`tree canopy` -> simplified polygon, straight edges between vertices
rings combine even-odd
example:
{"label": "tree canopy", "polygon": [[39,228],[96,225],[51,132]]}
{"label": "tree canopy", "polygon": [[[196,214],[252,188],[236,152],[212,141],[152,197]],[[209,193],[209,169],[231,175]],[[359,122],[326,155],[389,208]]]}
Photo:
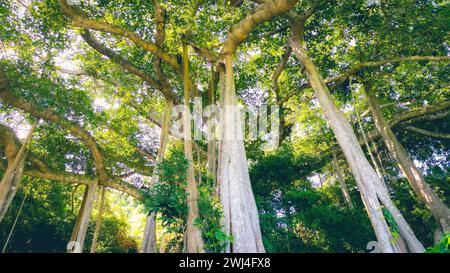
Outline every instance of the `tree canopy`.
{"label": "tree canopy", "polygon": [[[370,241],[378,241],[380,252],[448,252],[450,228],[450,84],[450,7],[448,1],[394,0],[368,1],[300,0],[154,0],[150,1],[134,0],[6,0],[0,2],[0,242],[4,252],[68,252],[68,243],[73,241],[82,247],[77,251],[106,252],[367,252]],[[249,109],[243,122],[229,119],[233,114],[228,105]],[[221,116],[209,123],[205,109],[213,104],[219,108]],[[178,105],[194,113],[192,117],[178,111]],[[259,109],[259,120],[251,120],[251,111]],[[264,113],[268,115],[268,128],[261,128]],[[257,134],[251,137],[251,129],[259,123]]]}

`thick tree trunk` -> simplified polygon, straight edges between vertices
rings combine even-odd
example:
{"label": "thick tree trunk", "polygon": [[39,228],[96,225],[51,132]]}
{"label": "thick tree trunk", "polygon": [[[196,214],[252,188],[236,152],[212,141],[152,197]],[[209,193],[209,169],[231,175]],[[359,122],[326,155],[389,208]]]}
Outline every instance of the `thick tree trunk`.
{"label": "thick tree trunk", "polygon": [[[37,120],[33,125],[22,145],[17,153],[11,150],[7,152],[8,166],[4,174],[0,183],[0,221],[1,223],[18,189],[20,181],[21,181],[27,155],[27,147],[33,136],[33,134],[38,124]],[[11,149],[15,150],[16,146]],[[15,153],[14,155],[10,153]]]}
{"label": "thick tree trunk", "polygon": [[353,209],[354,207],[353,202],[352,204],[351,198],[346,185],[344,179],[343,173],[338,161],[336,154],[337,153],[333,153],[332,158],[333,156],[333,163],[336,174],[336,177],[338,181],[339,185],[345,200],[349,207]]}
{"label": "thick tree trunk", "polygon": [[233,55],[228,53],[225,57],[226,72],[225,79],[225,91],[222,95],[223,97],[223,104],[221,126],[222,141],[219,162],[219,174],[218,178],[220,199],[223,206],[224,214],[223,224],[226,234],[233,236],[233,244],[226,249],[227,252],[241,253],[242,252],[261,253],[265,252],[260,229],[258,213],[254,196],[252,191],[244,145],[240,114],[236,111],[237,105],[235,91],[233,69]]}
{"label": "thick tree trunk", "polygon": [[440,227],[444,233],[450,232],[450,210],[436,194],[430,186],[425,180],[404,147],[399,141],[389,126],[381,111],[376,97],[370,93],[370,87],[367,83],[364,88],[367,93],[369,103],[373,116],[376,128],[380,133],[386,146],[393,157],[396,161],[400,169],[409,182],[416,194],[431,211]]}
{"label": "thick tree trunk", "polygon": [[97,182],[91,184],[86,186],[85,194],[84,195],[82,205],[80,208],[79,217],[73,231],[71,241],[68,245],[67,250],[68,253],[83,253],[84,244],[88,227],[90,217],[93,207],[96,195],[98,184]]}
{"label": "thick tree trunk", "polygon": [[191,130],[191,118],[189,105],[190,105],[189,75],[188,74],[189,70],[188,55],[188,47],[183,44],[183,73],[184,95],[184,101],[185,109],[183,117],[183,128],[184,146],[185,156],[189,163],[187,173],[187,201],[188,211],[186,233],[186,251],[189,253],[193,253],[204,252],[204,246],[201,231],[195,224],[195,220],[199,218],[198,203],[198,192],[194,169],[193,154]]}
{"label": "thick tree trunk", "polygon": [[[156,216],[154,212],[151,212],[147,217],[145,226],[144,231],[142,243],[140,253],[157,253],[156,236]],[[169,138],[169,132],[171,113],[172,108],[173,104],[172,101],[167,101],[166,104],[163,116],[163,121],[161,127],[160,138],[160,142],[157,156],[156,161],[157,164],[161,162],[164,158],[167,145]],[[158,182],[158,177],[156,173],[154,173],[151,179],[151,186]]]}
{"label": "thick tree trunk", "polygon": [[[308,78],[310,83],[321,106],[325,116],[334,133],[337,140],[348,162],[360,190],[362,199],[367,211],[378,241],[381,251],[387,253],[396,251],[392,243],[393,238],[388,225],[382,213],[379,197],[390,207],[390,210],[396,209],[390,201],[390,197],[385,195],[384,186],[377,174],[366,158],[353,130],[348,121],[340,110],[335,105],[327,86],[318,71],[315,65],[307,54],[306,50],[300,43],[300,34],[298,29],[294,25],[291,40],[291,45],[296,56],[304,67],[304,71]],[[420,249],[420,241],[416,247]],[[406,223],[400,222],[399,226]],[[379,190],[380,186],[384,188]],[[417,238],[414,243],[417,244]]]}
{"label": "thick tree trunk", "polygon": [[95,253],[97,248],[98,237],[100,232],[100,229],[102,221],[102,214],[103,216],[105,197],[106,191],[105,187],[102,187],[101,192],[101,197],[100,201],[98,214],[97,218],[96,225],[92,241],[90,253]]}

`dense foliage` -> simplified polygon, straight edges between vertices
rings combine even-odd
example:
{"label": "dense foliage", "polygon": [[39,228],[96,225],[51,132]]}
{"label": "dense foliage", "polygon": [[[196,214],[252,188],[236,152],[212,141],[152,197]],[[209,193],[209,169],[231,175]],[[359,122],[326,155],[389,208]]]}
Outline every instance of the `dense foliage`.
{"label": "dense foliage", "polygon": [[[224,213],[218,191],[220,187],[220,165],[213,174],[208,163],[210,145],[206,139],[193,141],[193,162],[188,161],[181,141],[170,131],[168,150],[160,163],[156,163],[163,124],[164,110],[169,103],[180,104],[183,99],[183,45],[189,46],[188,67],[192,101],[198,96],[203,107],[213,101],[220,106],[224,96],[223,51],[224,41],[237,40],[230,32],[241,27],[240,23],[260,9],[266,1],[191,0],[143,1],[110,0],[80,1],[74,6],[63,0],[1,0],[0,6],[0,177],[4,175],[34,122],[39,122],[27,151],[24,173],[13,201],[0,225],[0,247],[6,252],[65,252],[80,210],[86,185],[96,182],[107,189],[97,252],[139,252],[147,215],[156,213],[157,250],[161,252],[186,252],[185,239],[188,213],[187,182],[189,164],[194,165],[199,216],[194,225],[200,229],[206,252],[222,252],[235,239],[223,230]],[[305,65],[298,60],[290,47],[292,14],[301,15],[312,9],[304,21],[302,42],[330,91],[331,99],[349,123],[361,146],[366,157],[388,189],[389,195],[428,252],[449,252],[449,234],[437,234],[436,219],[414,190],[377,128],[366,88],[369,84],[389,126],[431,188],[446,206],[450,207],[450,64],[450,4],[442,0],[325,1],[300,0],[275,2],[296,2],[291,9],[253,26],[234,54],[234,79],[238,104],[246,107],[278,106],[280,116],[280,146],[266,151],[267,134],[260,134],[257,139],[245,138],[245,152],[265,250],[269,252],[368,252],[368,244],[376,238],[357,183],[334,133],[305,71]],[[84,251],[89,253],[101,201],[97,199],[89,221]],[[395,240],[399,240],[399,229],[391,213],[383,206],[384,217]],[[343,181],[348,189],[351,204],[345,199],[336,164],[342,169]],[[215,154],[220,156],[222,145],[217,141]],[[205,132],[205,124],[193,129]],[[162,9],[162,17],[157,19],[158,7]]]}

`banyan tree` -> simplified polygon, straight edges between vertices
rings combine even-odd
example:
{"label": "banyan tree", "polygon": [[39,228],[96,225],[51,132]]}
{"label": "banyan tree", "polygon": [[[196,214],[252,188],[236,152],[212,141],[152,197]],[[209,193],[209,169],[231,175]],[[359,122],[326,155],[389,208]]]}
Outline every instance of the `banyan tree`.
{"label": "banyan tree", "polygon": [[[317,237],[329,231],[309,224],[316,200],[329,200],[317,203],[339,215],[351,215],[336,232],[343,232],[349,226],[367,224],[370,228],[364,231],[383,253],[424,252],[432,236],[438,242],[450,232],[449,186],[435,181],[432,170],[442,169],[448,185],[449,56],[448,8],[443,1],[333,1],[319,0],[169,1],[7,0],[0,3],[0,146],[1,150],[0,221],[16,212],[17,192],[26,188],[22,181],[62,183],[81,191],[72,229],[66,239],[66,252],[97,251],[103,229],[109,225],[105,215],[112,209],[110,193],[125,199],[122,193],[135,199],[141,210],[139,251],[146,253],[173,251],[192,253],[207,252],[260,253],[293,249],[278,249],[276,240],[284,236],[308,246],[308,232],[317,228]],[[418,214],[412,216],[407,202],[413,202],[430,224],[420,228],[416,226]],[[337,188],[341,202],[329,198],[332,187]],[[351,252],[370,242],[352,243]],[[327,221],[329,214],[316,221]]]}

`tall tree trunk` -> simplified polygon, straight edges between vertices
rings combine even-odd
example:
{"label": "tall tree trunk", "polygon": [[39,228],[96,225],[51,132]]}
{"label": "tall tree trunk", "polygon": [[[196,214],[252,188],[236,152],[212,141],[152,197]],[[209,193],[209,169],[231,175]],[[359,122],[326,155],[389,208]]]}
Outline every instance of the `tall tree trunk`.
{"label": "tall tree trunk", "polygon": [[404,147],[399,141],[389,126],[380,109],[380,107],[376,98],[371,92],[371,88],[369,84],[365,84],[364,88],[366,92],[376,128],[380,133],[385,144],[391,154],[396,161],[400,169],[408,180],[413,189],[416,194],[431,211],[441,229],[445,233],[450,232],[450,210],[436,194],[430,186],[425,180]]}
{"label": "tall tree trunk", "polygon": [[[208,174],[212,177],[213,181],[213,185],[216,185],[217,177],[217,142],[215,133],[216,125],[215,121],[216,117],[210,120],[209,124],[207,124],[209,133],[208,138],[207,156],[207,160]],[[211,107],[215,104],[215,92],[214,75],[213,64],[211,64],[211,77],[208,95],[208,102]]]}
{"label": "tall tree trunk", "polygon": [[219,105],[221,110],[219,124],[219,130],[220,128],[219,135],[218,143],[217,160],[216,177],[215,192],[216,196],[220,198],[220,177],[219,179],[220,171],[220,160],[222,152],[223,143],[222,138],[223,134],[222,129],[223,131],[223,114],[222,112],[224,108],[224,104],[225,82],[225,72],[222,68],[222,70],[219,70],[219,80],[218,89],[220,92],[220,96]]}
{"label": "tall tree trunk", "polygon": [[336,174],[336,177],[338,181],[339,185],[345,200],[349,207],[353,209],[354,207],[353,202],[352,204],[351,198],[346,185],[344,179],[343,173],[338,161],[336,153],[333,153],[332,155],[333,159],[333,163]]}
{"label": "tall tree trunk", "polygon": [[[88,189],[86,185],[85,190],[83,196],[82,202],[79,209],[76,222],[74,228],[73,228],[70,240],[67,246],[67,253],[73,253],[75,249],[79,247],[79,246],[76,242],[78,233],[80,229],[81,221],[84,209],[85,209],[87,199],[88,191]],[[74,189],[74,193],[75,192],[77,188],[80,185],[76,185],[78,186]],[[73,209],[73,205],[72,203],[72,207]],[[73,192],[72,195],[74,194]]]}
{"label": "tall tree trunk", "polygon": [[[393,239],[391,232],[382,212],[381,207],[380,200],[388,206],[390,211],[396,209],[389,197],[383,189],[384,185],[379,178],[377,174],[366,158],[353,130],[348,121],[340,110],[335,105],[327,86],[318,71],[315,65],[308,55],[305,48],[300,42],[300,30],[297,25],[293,24],[293,29],[291,39],[291,45],[294,53],[304,67],[304,71],[310,83],[321,106],[325,116],[334,133],[337,140],[348,162],[360,190],[362,199],[367,211],[378,241],[381,251],[386,253],[397,252],[392,243]],[[423,252],[423,247],[417,239],[408,242],[413,251]],[[401,227],[402,230],[410,229],[405,220],[398,223],[398,225],[406,225],[406,227]]]}
{"label": "tall tree trunk", "polygon": [[71,242],[69,242],[67,252],[70,253],[83,253],[84,244],[88,227],[90,217],[93,207],[96,196],[97,186],[98,188],[98,183],[96,182],[86,186],[82,204],[80,208],[79,216],[73,232],[71,238]]}
{"label": "tall tree trunk", "polygon": [[[368,153],[376,172],[382,183],[378,188],[379,191],[381,188],[385,189],[386,195],[388,198],[389,196],[387,189],[382,171],[371,150],[366,132],[365,131],[358,111],[355,106],[355,112],[357,119],[358,126],[363,137],[364,143]],[[400,227],[400,234],[392,241],[393,245],[397,252],[404,253],[408,252],[405,241],[403,237],[403,234],[412,240],[413,244],[415,244],[417,240],[409,227],[404,228]],[[401,214],[396,209],[389,205],[388,208],[394,218],[397,223],[406,222]],[[355,94],[353,94],[355,103],[356,105],[358,101]],[[385,204],[382,198],[382,203],[386,206]],[[390,203],[390,199],[385,201]],[[412,232],[412,237],[410,236]]]}
{"label": "tall tree trunk", "polygon": [[102,187],[101,192],[101,197],[100,201],[98,214],[97,218],[96,225],[92,241],[90,253],[95,253],[97,248],[98,237],[100,232],[100,229],[102,221],[102,214],[103,216],[105,197],[106,191],[105,187]]}
{"label": "tall tree trunk", "polygon": [[2,253],[6,253],[5,252],[7,248],[11,238],[15,230],[16,225],[21,213],[26,200],[28,195],[28,191],[24,196],[23,200],[22,201],[15,219],[12,226],[5,243],[2,250]]}
{"label": "tall tree trunk", "polygon": [[[145,226],[144,231],[142,243],[140,253],[157,253],[156,236],[156,216],[154,212],[151,212],[147,217]],[[156,160],[156,164],[160,163],[164,158],[169,136],[169,132],[171,113],[173,102],[171,101],[166,101],[165,109],[163,115],[163,121],[161,127],[160,138],[160,142],[157,156]],[[158,183],[158,176],[154,170],[151,180],[151,186],[155,185],[155,183]]]}
{"label": "tall tree trunk", "polygon": [[[365,146],[367,149],[367,151],[377,174],[381,181],[384,183],[384,180],[383,175],[374,156],[371,151],[367,135],[362,124],[362,122],[360,116],[356,107],[357,102],[358,104],[357,95],[352,92],[354,91],[351,91],[354,99],[355,107],[354,106],[355,113],[357,120],[358,126],[359,128],[364,141]],[[351,85],[351,78],[350,80],[350,87]]]}
{"label": "tall tree trunk", "polygon": [[189,74],[188,76],[189,70],[188,49],[187,45],[183,45],[183,74],[184,96],[184,102],[185,108],[183,118],[183,126],[184,146],[185,156],[189,163],[187,173],[187,200],[188,210],[186,236],[187,247],[186,249],[188,253],[193,253],[204,252],[204,246],[201,231],[195,224],[195,220],[199,218],[198,203],[198,192],[194,169],[193,154],[191,130],[191,118],[189,104],[190,106]]}
{"label": "tall tree trunk", "polygon": [[33,125],[31,129],[19,150],[15,155],[7,155],[8,159],[8,166],[4,174],[0,183],[0,221],[1,223],[13,199],[18,189],[20,181],[21,181],[27,155],[27,147],[31,140],[33,136],[35,130],[38,124],[37,120]]}
{"label": "tall tree trunk", "polygon": [[233,245],[227,247],[226,251],[237,253],[244,252],[261,253],[265,252],[260,229],[258,212],[251,185],[248,169],[248,165],[244,148],[243,135],[239,111],[237,111],[237,104],[235,92],[233,69],[233,55],[228,53],[225,57],[226,74],[225,72],[225,91],[222,95],[223,97],[223,104],[221,126],[222,141],[219,162],[219,192],[224,214],[223,224],[226,234],[233,236]]}
{"label": "tall tree trunk", "polygon": [[141,248],[141,253],[157,253],[156,238],[156,216],[154,212],[152,212],[147,216],[146,223],[144,230],[144,235]]}
{"label": "tall tree trunk", "polygon": [[[382,202],[388,209],[397,223],[406,223],[407,227],[400,226],[400,233],[392,242],[396,252],[404,253],[408,252],[407,246],[403,236],[407,236],[412,243],[416,244],[417,239],[416,239],[414,234],[404,219],[402,215],[398,212],[397,208],[393,207],[389,198],[389,194],[386,186],[382,170],[379,165],[374,156],[371,150],[371,146],[369,144],[368,138],[363,126],[360,116],[356,107],[355,108],[355,114],[357,118],[357,123],[364,141],[365,146],[376,172],[382,183],[378,188],[378,191],[383,190],[388,199],[381,199]],[[355,105],[358,103],[357,96],[356,94],[352,93],[354,99]],[[384,203],[386,202],[390,203],[387,205]],[[419,246],[419,250],[422,251],[422,250]],[[351,78],[350,80],[350,86],[351,84]],[[385,200],[385,202],[382,201]]]}
{"label": "tall tree trunk", "polygon": [[383,161],[382,161],[380,153],[376,144],[374,140],[372,140],[372,146],[373,150],[376,155],[379,165],[380,166],[383,177],[390,178],[387,175],[386,171],[383,165]]}

